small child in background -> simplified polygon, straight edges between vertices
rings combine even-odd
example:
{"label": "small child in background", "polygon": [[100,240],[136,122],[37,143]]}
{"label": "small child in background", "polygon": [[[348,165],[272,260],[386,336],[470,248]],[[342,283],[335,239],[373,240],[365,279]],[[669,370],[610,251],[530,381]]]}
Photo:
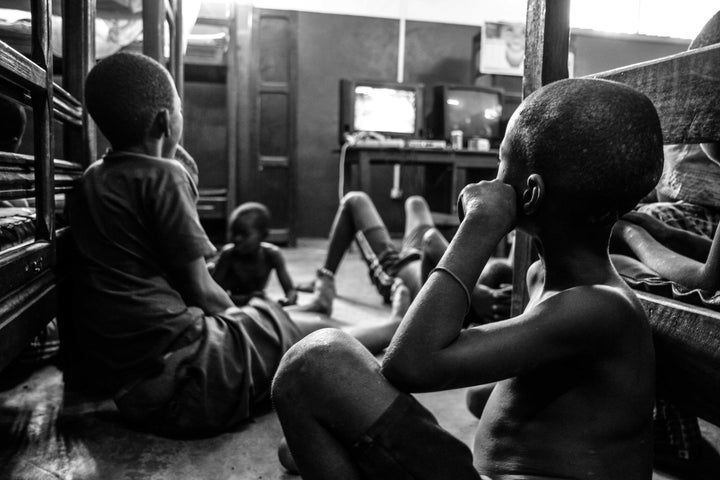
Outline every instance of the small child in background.
{"label": "small child in background", "polygon": [[285,265],[285,261],[279,248],[263,241],[267,238],[269,230],[270,212],[265,205],[255,202],[248,202],[242,204],[233,211],[229,221],[230,242],[223,247],[214,266],[210,265],[212,275],[217,283],[228,292],[233,302],[239,306],[245,305],[253,297],[265,297],[264,291],[270,275],[274,269],[286,297],[278,302],[285,306],[295,304],[297,300],[297,291]]}

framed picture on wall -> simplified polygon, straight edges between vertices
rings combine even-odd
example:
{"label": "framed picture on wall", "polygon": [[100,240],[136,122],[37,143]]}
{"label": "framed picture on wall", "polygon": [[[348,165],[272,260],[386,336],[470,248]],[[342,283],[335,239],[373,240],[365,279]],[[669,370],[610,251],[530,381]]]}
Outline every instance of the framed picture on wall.
{"label": "framed picture on wall", "polygon": [[525,24],[521,23],[497,22],[486,22],[481,32],[479,55],[479,72],[485,74],[493,74],[523,76],[523,71],[525,44]]}

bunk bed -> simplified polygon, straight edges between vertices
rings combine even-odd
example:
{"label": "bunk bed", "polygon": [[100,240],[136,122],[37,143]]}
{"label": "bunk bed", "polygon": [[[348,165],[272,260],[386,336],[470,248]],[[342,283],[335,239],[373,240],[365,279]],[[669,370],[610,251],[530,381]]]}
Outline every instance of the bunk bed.
{"label": "bunk bed", "polygon": [[[62,194],[69,192],[86,167],[97,158],[97,133],[82,103],[85,76],[95,63],[95,39],[96,13],[94,0],[62,0],[60,22],[54,21],[52,0],[32,0],[30,7],[31,27],[10,29],[12,36],[4,30],[0,42],[0,95],[32,110],[32,154],[0,152],[0,201],[25,198],[34,199],[32,208],[0,208],[0,371],[9,364],[50,320],[58,317],[64,361],[69,361],[73,346],[70,322],[63,320],[70,316],[68,281],[64,282],[74,252],[68,228],[62,214]],[[167,22],[170,39],[168,67],[181,94],[183,81],[182,44],[182,0],[143,0],[144,53],[163,62],[165,22]],[[53,44],[52,25],[62,25],[62,49]],[[54,68],[60,66],[62,86],[56,83]],[[64,159],[54,159],[54,154],[61,151]],[[27,6],[16,2],[16,7]]]}
{"label": "bunk bed", "polygon": [[[71,190],[74,180],[80,176],[85,166],[95,157],[94,144],[95,133],[81,102],[85,75],[94,62],[94,49],[92,40],[94,33],[94,1],[63,0],[62,31],[64,53],[62,87],[55,83],[53,72],[52,7],[50,0],[32,0],[30,4],[31,26],[29,37],[30,50],[26,56],[4,41],[0,41],[0,95],[32,110],[33,155],[0,152],[0,200],[34,198],[34,207],[12,212],[12,220],[3,222],[4,234],[9,240],[0,249],[0,370],[16,357],[35,335],[65,307],[60,302],[67,264],[65,255],[69,241],[68,228],[60,223],[55,197]],[[64,160],[54,159],[54,144],[57,137],[54,124],[63,125]]]}
{"label": "bunk bed", "polygon": [[[143,0],[142,18],[143,22],[143,53],[148,56],[166,65],[175,82],[178,93],[181,99],[183,98],[184,72],[183,51],[184,37],[182,0]],[[169,37],[167,42],[169,46],[169,57],[166,62],[163,49],[166,44],[164,32],[167,21]]]}
{"label": "bunk bed", "polygon": [[[645,292],[637,292],[646,309],[653,329],[656,351],[658,392],[685,410],[716,425],[720,425],[720,313],[714,310]],[[720,56],[720,44],[597,74],[592,77],[614,80],[628,84],[648,95],[660,114],[665,144],[720,141],[720,113],[718,91]],[[528,0],[526,58],[523,86],[523,98],[544,84],[567,77],[567,63],[570,0]],[[512,307],[513,315],[522,310],[528,299],[524,280],[529,266],[535,257],[530,239],[518,231],[515,251]]]}

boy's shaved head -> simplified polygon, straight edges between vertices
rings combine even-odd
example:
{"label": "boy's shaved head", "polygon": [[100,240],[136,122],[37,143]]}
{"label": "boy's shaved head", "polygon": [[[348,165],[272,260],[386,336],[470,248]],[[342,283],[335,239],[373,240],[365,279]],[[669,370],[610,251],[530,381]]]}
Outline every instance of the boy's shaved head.
{"label": "boy's shaved head", "polygon": [[256,229],[261,232],[266,232],[269,230],[269,226],[271,215],[269,210],[264,204],[257,202],[246,202],[237,207],[230,215],[229,224],[231,228],[241,218],[246,221]]}
{"label": "boy's shaved head", "polygon": [[134,53],[122,52],[110,56],[98,63],[89,73],[86,80],[85,98],[88,110],[100,129],[115,149],[120,149],[140,142],[151,126],[156,115],[163,109],[173,111],[176,93],[173,81],[166,69],[158,62],[146,56]]}
{"label": "boy's shaved head", "polygon": [[720,43],[720,12],[717,12],[704,26],[694,39],[692,41],[688,49],[690,50]]}
{"label": "boy's shaved head", "polygon": [[590,218],[612,213],[622,214],[633,208],[658,182],[663,166],[662,135],[658,115],[652,103],[646,96],[627,86],[611,81],[587,79],[566,79],[549,84],[530,95],[514,114],[505,140],[512,158],[528,168],[527,174],[539,173],[546,184],[547,195],[559,200],[582,217]]}

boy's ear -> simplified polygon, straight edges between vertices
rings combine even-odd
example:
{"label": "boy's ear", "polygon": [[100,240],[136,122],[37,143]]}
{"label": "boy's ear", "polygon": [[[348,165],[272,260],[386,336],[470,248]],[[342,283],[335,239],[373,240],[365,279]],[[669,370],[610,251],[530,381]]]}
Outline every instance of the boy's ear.
{"label": "boy's ear", "polygon": [[527,186],[522,195],[522,210],[525,215],[530,215],[536,212],[544,198],[545,192],[545,188],[544,181],[540,175],[536,173],[529,175],[527,182]]}
{"label": "boy's ear", "polygon": [[164,136],[169,137],[171,133],[171,123],[170,112],[166,109],[161,109],[156,115],[152,125],[151,132],[154,138],[161,138],[164,134]]}

